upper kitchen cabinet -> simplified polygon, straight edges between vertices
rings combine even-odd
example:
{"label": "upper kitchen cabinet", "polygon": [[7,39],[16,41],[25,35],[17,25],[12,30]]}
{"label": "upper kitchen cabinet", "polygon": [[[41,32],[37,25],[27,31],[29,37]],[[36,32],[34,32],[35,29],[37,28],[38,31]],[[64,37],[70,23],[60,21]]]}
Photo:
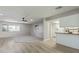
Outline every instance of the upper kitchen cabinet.
{"label": "upper kitchen cabinet", "polygon": [[79,27],[79,14],[74,14],[76,15],[72,15],[60,18],[60,26],[63,27]]}

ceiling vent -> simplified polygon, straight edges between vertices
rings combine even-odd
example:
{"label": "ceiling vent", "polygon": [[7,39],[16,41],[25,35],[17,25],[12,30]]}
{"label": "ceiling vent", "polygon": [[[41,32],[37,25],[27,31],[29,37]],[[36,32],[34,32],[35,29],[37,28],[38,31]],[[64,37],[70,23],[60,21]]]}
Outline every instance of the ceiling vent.
{"label": "ceiling vent", "polygon": [[56,9],[61,9],[62,7],[63,6],[60,6],[56,7]]}

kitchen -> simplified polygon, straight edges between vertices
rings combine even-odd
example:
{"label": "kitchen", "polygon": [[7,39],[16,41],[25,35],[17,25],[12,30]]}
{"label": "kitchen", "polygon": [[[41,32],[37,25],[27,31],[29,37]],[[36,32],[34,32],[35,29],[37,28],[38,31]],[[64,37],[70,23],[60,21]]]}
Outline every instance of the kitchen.
{"label": "kitchen", "polygon": [[[74,10],[64,13],[61,14],[51,18],[52,19],[54,19],[49,21],[48,20],[46,21],[50,24],[47,25],[49,25],[49,29],[48,33],[50,33],[48,35],[50,39],[52,39],[55,44],[59,44],[73,49],[79,49],[79,9],[75,10]],[[54,25],[54,26],[53,27],[53,25]]]}
{"label": "kitchen", "polygon": [[60,23],[61,21],[60,26],[61,27],[65,28],[64,29],[64,31],[62,32],[56,32],[57,43],[62,44],[69,47],[77,49],[79,49],[79,23],[78,25],[79,18],[78,20],[79,14],[74,14],[76,15],[71,15],[60,19]]}

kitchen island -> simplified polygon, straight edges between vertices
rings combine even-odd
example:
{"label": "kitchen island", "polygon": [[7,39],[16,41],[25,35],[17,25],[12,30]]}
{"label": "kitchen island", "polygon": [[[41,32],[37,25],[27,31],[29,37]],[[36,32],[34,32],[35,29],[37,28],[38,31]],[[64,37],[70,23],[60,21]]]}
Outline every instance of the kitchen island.
{"label": "kitchen island", "polygon": [[71,33],[72,34],[67,33],[63,32],[65,33],[56,32],[56,39],[57,43],[65,46],[77,49],[79,49],[79,34]]}

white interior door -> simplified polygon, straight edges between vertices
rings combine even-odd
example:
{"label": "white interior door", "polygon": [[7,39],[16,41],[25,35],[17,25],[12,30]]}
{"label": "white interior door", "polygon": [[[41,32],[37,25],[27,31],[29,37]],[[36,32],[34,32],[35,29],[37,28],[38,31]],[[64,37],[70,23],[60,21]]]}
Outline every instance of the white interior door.
{"label": "white interior door", "polygon": [[50,39],[54,39],[52,40],[56,41],[56,33],[58,30],[58,28],[59,24],[57,23],[50,23],[50,29],[49,27],[50,31]]}
{"label": "white interior door", "polygon": [[52,30],[51,34],[52,32],[52,37],[56,37],[57,25],[56,23],[52,23]]}

